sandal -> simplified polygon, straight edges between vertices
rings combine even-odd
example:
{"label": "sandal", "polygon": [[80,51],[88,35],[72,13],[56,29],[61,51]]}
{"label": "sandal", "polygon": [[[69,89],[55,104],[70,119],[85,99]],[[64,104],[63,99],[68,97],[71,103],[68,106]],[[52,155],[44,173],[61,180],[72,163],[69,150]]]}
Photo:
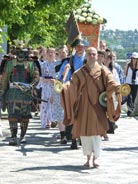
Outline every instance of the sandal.
{"label": "sandal", "polygon": [[93,167],[96,168],[98,168],[100,165],[96,163],[93,163]]}
{"label": "sandal", "polygon": [[92,167],[87,161],[83,166],[86,168],[91,168]]}

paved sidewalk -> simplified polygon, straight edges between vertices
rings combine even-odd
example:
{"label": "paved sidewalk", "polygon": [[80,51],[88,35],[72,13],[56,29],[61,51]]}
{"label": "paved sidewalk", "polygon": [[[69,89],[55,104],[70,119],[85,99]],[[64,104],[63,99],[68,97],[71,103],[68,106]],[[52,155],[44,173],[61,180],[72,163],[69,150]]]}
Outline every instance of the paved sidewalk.
{"label": "paved sidewalk", "polygon": [[40,128],[40,123],[39,119],[32,119],[29,125],[27,136],[28,144],[24,144],[16,146],[9,146],[8,143],[10,134],[9,133],[8,120],[0,120],[2,124],[4,136],[0,138],[0,184],[70,184],[68,183],[75,184],[138,184],[138,120],[133,118],[128,118],[125,113],[122,113],[121,117],[117,123],[118,127],[114,135],[110,134],[110,141],[102,141],[101,166],[97,169],[87,169],[82,166],[86,159],[83,155],[81,147],[77,150],[70,150],[70,142],[66,145],[61,145],[58,139],[56,138],[59,133],[58,128],[46,130]]}

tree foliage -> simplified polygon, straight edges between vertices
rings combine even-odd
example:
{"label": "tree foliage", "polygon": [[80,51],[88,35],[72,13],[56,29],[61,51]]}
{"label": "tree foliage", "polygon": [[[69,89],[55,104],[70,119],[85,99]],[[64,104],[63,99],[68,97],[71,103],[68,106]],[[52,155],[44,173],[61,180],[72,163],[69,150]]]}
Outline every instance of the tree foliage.
{"label": "tree foliage", "polygon": [[80,6],[83,1],[84,0],[0,0],[0,5],[1,9],[0,14],[0,28],[4,27],[6,24],[8,27],[8,38],[11,42],[15,39],[29,39],[31,45],[43,45],[48,47],[49,46],[57,46],[66,42],[67,36],[65,30],[65,25],[67,17],[66,16],[70,14],[71,10],[75,9]]}

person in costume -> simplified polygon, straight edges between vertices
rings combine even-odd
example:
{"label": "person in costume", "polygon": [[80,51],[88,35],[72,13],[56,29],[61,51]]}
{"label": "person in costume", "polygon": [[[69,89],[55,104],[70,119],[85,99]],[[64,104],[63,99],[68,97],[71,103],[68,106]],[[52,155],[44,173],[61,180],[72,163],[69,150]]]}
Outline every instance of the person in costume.
{"label": "person in costume", "polygon": [[[74,50],[75,54],[73,54],[69,57],[65,59],[60,69],[59,74],[59,79],[64,83],[70,80],[73,73],[84,65],[85,61],[85,51],[86,47],[90,44],[87,41],[81,38],[77,38],[71,45]],[[72,127],[73,126],[69,124],[67,125],[66,123],[66,136],[67,140],[72,140],[71,149],[77,149],[77,143],[76,139],[72,139],[71,133]]]}
{"label": "person in costume", "polygon": [[56,61],[56,49],[54,48],[48,48],[47,51],[47,60],[43,62],[42,66],[41,64],[42,71],[42,75],[40,80],[41,80],[40,84],[42,88],[42,99],[44,99],[48,102],[47,103],[43,102],[41,103],[40,114],[41,124],[41,128],[54,128],[57,124],[57,122],[62,122],[63,120],[63,110],[61,106],[60,105],[60,101],[59,94],[56,93],[54,89],[54,81],[58,79],[58,75],[55,69],[56,65],[60,64]]}
{"label": "person in costume", "polygon": [[[73,122],[72,137],[75,138],[80,138],[81,140],[83,153],[87,158],[86,163],[83,165],[86,167],[99,167],[98,158],[100,155],[101,136],[105,134],[109,128],[108,121],[108,117],[112,121],[116,121],[120,117],[121,109],[121,96],[119,92],[119,85],[115,81],[112,74],[106,67],[102,67],[98,64],[97,59],[97,49],[93,47],[88,47],[86,50],[86,64],[78,70],[73,73],[71,80],[63,85],[63,89],[61,95],[61,102],[64,109],[64,122]],[[99,95],[106,89],[107,96],[107,109],[102,108],[99,102]],[[115,92],[117,100],[117,107],[114,107],[112,96],[113,92]]]}
{"label": "person in costume", "polygon": [[[1,62],[0,63],[0,119],[1,117],[1,112],[2,108],[3,104],[2,106],[3,102],[3,95],[2,82],[3,82],[2,79],[2,75],[4,71],[4,67],[9,59],[10,58],[9,55],[4,55]],[[0,122],[0,136],[4,135],[2,133],[2,126]]]}
{"label": "person in costume", "polygon": [[[36,113],[33,115],[37,116],[38,115],[40,111],[41,97],[41,88],[39,88],[39,82],[38,84],[35,88],[34,93],[34,95],[38,97],[38,99],[34,99],[32,103],[32,112]],[[32,50],[31,53],[32,51],[31,55],[30,52],[28,56],[28,61],[32,62],[30,61],[35,62],[33,63],[37,66],[39,73],[40,78],[41,76],[41,67],[39,59],[38,51],[36,50]]]}
{"label": "person in costume", "polygon": [[19,141],[21,142],[19,143],[24,143],[26,142],[25,137],[28,126],[29,120],[31,117],[31,108],[32,100],[31,91],[37,84],[39,80],[39,72],[37,67],[34,62],[30,62],[26,60],[28,60],[28,51],[27,49],[23,49],[20,44],[20,47],[18,47],[12,51],[16,56],[16,58],[14,58],[8,61],[5,66],[3,75],[2,76],[4,83],[3,81],[2,88],[3,90],[5,95],[5,99],[7,107],[9,124],[11,133],[11,138],[9,142],[9,145],[17,145],[18,143],[17,135],[18,131],[18,123],[20,123],[20,128],[21,128]]}
{"label": "person in costume", "polygon": [[1,111],[3,104],[2,106],[3,102],[2,104],[3,100],[3,93],[2,86],[3,80],[2,79],[2,75],[4,71],[4,68],[7,62],[10,58],[11,57],[7,54],[8,55],[4,55],[0,64],[0,118],[1,116]]}
{"label": "person in costume", "polygon": [[[63,109],[60,103],[60,95],[55,91],[54,86],[54,82],[59,79],[58,78],[59,65],[61,64],[61,61],[56,61],[56,56],[55,58],[56,53],[56,49],[54,48],[48,48],[47,51],[47,61],[44,61],[42,65],[42,75],[40,81],[42,89],[42,98],[48,101],[46,102],[48,103],[43,102],[41,103],[40,114],[41,124],[41,128],[54,128],[58,123],[59,127],[61,136],[61,144],[67,143],[66,142],[66,140],[63,140],[64,128],[64,126],[62,125],[64,113]],[[63,50],[64,52],[64,49]]]}

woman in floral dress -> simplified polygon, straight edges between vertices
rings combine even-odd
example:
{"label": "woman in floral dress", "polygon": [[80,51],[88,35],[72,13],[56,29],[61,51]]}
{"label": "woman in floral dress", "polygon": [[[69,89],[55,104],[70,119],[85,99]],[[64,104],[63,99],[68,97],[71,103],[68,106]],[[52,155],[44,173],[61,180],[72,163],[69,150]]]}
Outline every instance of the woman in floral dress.
{"label": "woman in floral dress", "polygon": [[47,101],[47,103],[43,102],[41,102],[40,114],[41,124],[41,128],[50,128],[51,124],[51,122],[56,122],[54,121],[61,122],[63,121],[63,115],[64,113],[62,108],[60,104],[60,98],[59,94],[54,91],[54,82],[58,77],[58,76],[55,71],[55,66],[59,63],[55,60],[56,52],[55,48],[50,48],[48,49],[47,50],[47,56],[48,58],[46,62],[45,60],[41,66],[42,68],[41,87],[42,85],[42,96],[41,98]]}

